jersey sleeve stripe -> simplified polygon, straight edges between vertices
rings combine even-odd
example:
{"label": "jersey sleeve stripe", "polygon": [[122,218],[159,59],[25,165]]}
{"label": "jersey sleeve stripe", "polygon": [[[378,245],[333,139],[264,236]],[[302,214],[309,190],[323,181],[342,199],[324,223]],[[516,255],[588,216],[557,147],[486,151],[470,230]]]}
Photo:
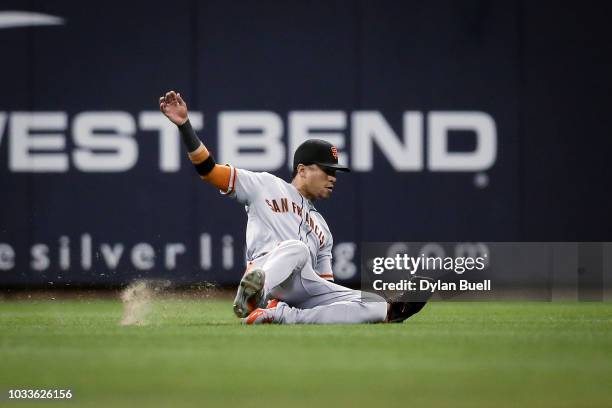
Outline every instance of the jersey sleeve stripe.
{"label": "jersey sleeve stripe", "polygon": [[238,169],[232,166],[233,172],[231,179],[230,193],[233,193],[235,189],[235,182],[237,177]]}
{"label": "jersey sleeve stripe", "polygon": [[232,193],[234,188],[235,178],[235,168],[228,164],[225,166],[229,167],[230,171],[230,172],[227,189],[225,191],[221,190],[220,189],[221,194],[227,195]]}

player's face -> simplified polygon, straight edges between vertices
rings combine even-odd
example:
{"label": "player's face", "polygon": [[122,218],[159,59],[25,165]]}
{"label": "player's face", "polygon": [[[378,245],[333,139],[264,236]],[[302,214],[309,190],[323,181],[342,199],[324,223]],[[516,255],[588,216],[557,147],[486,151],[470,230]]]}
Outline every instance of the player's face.
{"label": "player's face", "polygon": [[310,199],[317,200],[329,198],[335,186],[336,180],[336,170],[331,168],[321,167],[317,165],[305,166],[305,176],[306,178],[305,187]]}

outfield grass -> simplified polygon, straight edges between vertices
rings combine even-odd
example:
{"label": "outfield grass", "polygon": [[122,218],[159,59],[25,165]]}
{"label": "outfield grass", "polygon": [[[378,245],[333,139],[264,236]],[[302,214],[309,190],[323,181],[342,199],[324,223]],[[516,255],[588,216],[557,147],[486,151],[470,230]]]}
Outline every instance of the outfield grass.
{"label": "outfield grass", "polygon": [[242,327],[232,315],[230,302],[217,300],[166,300],[157,302],[148,327],[120,327],[121,303],[111,300],[79,301],[56,300],[52,301],[0,301],[0,388],[4,388],[1,403],[22,407],[44,403],[7,402],[6,388],[72,388],[74,400],[54,405],[101,407],[120,406],[165,406],[316,407],[325,406],[416,407],[439,406],[443,407],[570,406],[612,406],[612,303],[431,303],[425,310],[402,325],[307,326],[274,326]]}

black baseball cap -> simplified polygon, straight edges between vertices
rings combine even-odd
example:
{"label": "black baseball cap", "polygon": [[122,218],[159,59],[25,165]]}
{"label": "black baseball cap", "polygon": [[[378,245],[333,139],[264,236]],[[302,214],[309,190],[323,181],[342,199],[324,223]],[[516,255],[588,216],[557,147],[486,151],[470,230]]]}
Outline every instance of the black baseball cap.
{"label": "black baseball cap", "polygon": [[338,153],[336,147],[326,141],[318,139],[309,139],[301,144],[296,150],[294,154],[293,167],[294,172],[299,164],[307,165],[316,164],[320,166],[348,172],[351,170],[348,167],[338,164]]}

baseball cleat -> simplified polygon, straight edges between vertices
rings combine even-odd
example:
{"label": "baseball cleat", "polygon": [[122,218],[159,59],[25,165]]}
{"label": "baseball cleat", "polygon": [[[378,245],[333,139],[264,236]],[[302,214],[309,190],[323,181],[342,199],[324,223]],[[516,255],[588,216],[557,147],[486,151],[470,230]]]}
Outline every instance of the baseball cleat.
{"label": "baseball cleat", "polygon": [[263,290],[265,279],[265,275],[262,269],[254,269],[244,275],[240,282],[233,305],[233,309],[236,316],[242,318],[247,316],[258,307],[263,298]]}
{"label": "baseball cleat", "polygon": [[259,308],[252,311],[242,322],[247,325],[265,324],[269,324],[274,323],[274,316],[275,310],[279,304],[285,304],[275,299],[271,299],[268,303],[266,308]]}
{"label": "baseball cleat", "polygon": [[[392,323],[400,323],[422,310],[433,293],[430,291],[417,291],[414,293],[410,293],[408,301],[390,302],[390,307],[387,316],[387,322]],[[420,281],[424,279],[433,283],[435,280],[429,277],[413,276],[409,281],[417,281],[416,288],[420,287]]]}
{"label": "baseball cleat", "polygon": [[269,309],[276,308],[278,305],[280,301],[277,299],[272,299],[268,301],[266,308]]}

